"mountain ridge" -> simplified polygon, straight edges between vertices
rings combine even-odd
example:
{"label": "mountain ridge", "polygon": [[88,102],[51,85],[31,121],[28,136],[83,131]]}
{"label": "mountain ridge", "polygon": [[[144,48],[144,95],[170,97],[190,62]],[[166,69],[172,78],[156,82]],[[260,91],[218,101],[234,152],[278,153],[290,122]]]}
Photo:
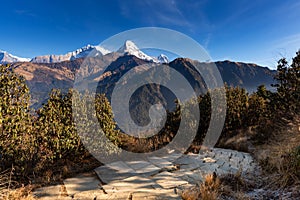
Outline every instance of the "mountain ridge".
{"label": "mountain ridge", "polygon": [[[19,58],[5,52],[1,51],[3,55],[3,61],[12,63],[12,67],[19,74],[25,77],[27,83],[30,89],[32,98],[32,105],[39,108],[47,98],[52,88],[58,88],[65,92],[74,85],[75,75],[81,67],[85,67],[85,70],[81,70],[83,74],[89,75],[90,81],[116,80],[117,76],[122,76],[122,74],[133,68],[137,74],[148,68],[143,65],[152,64],[157,65],[162,64],[172,67],[181,73],[187,76],[191,84],[195,84],[192,80],[196,77],[201,80],[197,74],[194,66],[192,66],[193,60],[186,58],[177,58],[170,62],[168,57],[162,54],[157,57],[153,57],[149,56],[142,51],[131,41],[125,41],[124,45],[114,52],[109,51],[99,46],[88,45],[74,51],[61,55],[56,55],[38,56],[30,60]],[[208,62],[198,62],[202,65],[216,64],[225,84],[232,86],[237,86],[245,88],[249,92],[255,91],[258,86],[264,84],[269,89],[273,89],[269,86],[274,83],[273,76],[276,71],[253,63],[236,62],[225,60],[226,61]],[[98,66],[94,68],[86,64],[91,61],[94,67],[95,63],[99,62]],[[203,84],[199,87],[204,88]],[[104,71],[106,65],[108,68]]]}
{"label": "mountain ridge", "polygon": [[[60,55],[53,54],[36,56],[30,59],[28,58],[19,58],[5,52],[6,57],[10,56],[9,58],[1,60],[1,56],[0,59],[0,64],[12,63],[19,62],[45,63],[55,63],[74,60],[80,58],[92,57],[97,56],[102,56],[107,54],[112,53],[112,52],[106,49],[101,46],[97,45],[95,46],[89,44],[85,46],[73,51],[68,52],[64,54],[58,54]],[[169,60],[167,56],[162,54],[156,57],[150,56],[146,54],[138,48],[134,42],[130,40],[126,40],[123,45],[115,52],[125,55],[133,55],[141,59],[152,62],[157,63],[164,63],[169,62]],[[1,55],[1,50],[0,52],[0,57]]]}
{"label": "mountain ridge", "polygon": [[74,60],[78,58],[84,58],[90,56],[99,56],[107,54],[111,52],[99,46],[88,45],[74,51],[66,53],[67,54],[57,55],[49,55],[37,56],[31,59],[30,62],[35,63],[54,63],[66,61]]}
{"label": "mountain ridge", "polygon": [[31,60],[28,58],[24,58],[16,56],[13,55],[5,51],[1,50],[0,51],[0,64],[4,64],[16,62],[27,62]]}
{"label": "mountain ridge", "polygon": [[[140,67],[134,70],[138,73],[142,70],[146,70],[142,66],[146,63],[150,63],[152,62],[140,59],[132,55],[123,55],[116,53],[110,53],[105,55],[105,57],[109,62],[111,68],[102,74],[100,72],[104,70],[104,65],[100,63],[101,68],[95,69],[91,69],[83,65],[87,58],[79,58],[74,60],[55,63],[42,63],[20,62],[11,64],[13,69],[14,67],[15,72],[25,77],[26,80],[30,89],[34,107],[40,107],[47,97],[52,88],[57,88],[61,89],[65,92],[70,88],[72,88],[74,83],[75,75],[81,67],[86,67],[84,73],[88,73],[92,81],[100,81],[104,78],[108,78],[112,76],[117,76],[121,72],[130,69],[136,65]],[[273,76],[276,71],[250,63],[250,64],[238,62],[224,61],[219,61],[215,63],[223,79],[224,83],[231,86],[237,86],[245,88],[249,92],[255,91],[258,86],[263,84],[267,86],[268,89],[273,89],[269,86],[274,83]],[[182,68],[184,74],[186,70],[191,71],[187,64],[192,60],[185,58],[178,58],[166,65],[175,66],[179,69]]]}

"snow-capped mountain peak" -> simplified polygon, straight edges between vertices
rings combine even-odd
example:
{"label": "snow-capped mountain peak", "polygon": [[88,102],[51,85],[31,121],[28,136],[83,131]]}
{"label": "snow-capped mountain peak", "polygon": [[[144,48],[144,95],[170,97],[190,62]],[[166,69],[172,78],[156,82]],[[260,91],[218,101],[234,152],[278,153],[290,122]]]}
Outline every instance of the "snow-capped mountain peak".
{"label": "snow-capped mountain peak", "polygon": [[93,53],[92,57],[93,56],[98,56],[105,55],[111,52],[107,50],[100,46],[95,46],[88,44],[88,45],[76,50],[72,52],[67,53],[66,55],[71,55],[71,60],[78,58],[87,57],[92,55],[89,54]]}
{"label": "snow-capped mountain peak", "polygon": [[111,52],[107,50],[100,46],[96,46],[90,45],[89,44],[72,52],[68,52],[68,53],[61,55],[50,55],[38,56],[32,59],[31,62],[38,63],[54,63],[71,60],[74,60],[78,58],[83,58],[91,56],[99,56],[107,54]]}
{"label": "snow-capped mountain peak", "polygon": [[140,59],[155,62],[157,62],[155,58],[152,57],[147,55],[138,48],[135,44],[135,43],[129,40],[126,40],[124,44],[117,52],[120,53],[127,55],[131,55],[135,56]]}
{"label": "snow-capped mountain peak", "polygon": [[90,52],[94,50],[99,51],[102,55],[106,55],[106,54],[110,53],[110,51],[103,48],[104,47],[98,46],[94,46],[89,44],[85,46],[72,52],[69,52],[69,54],[72,54],[74,56],[78,55],[84,52],[88,52],[86,51]]}
{"label": "snow-capped mountain peak", "polygon": [[100,52],[104,55],[109,54],[107,53],[111,53],[112,52],[108,50],[103,48],[104,47],[98,46],[94,46],[95,49]]}
{"label": "snow-capped mountain peak", "polygon": [[118,51],[120,53],[130,53],[128,54],[139,52],[137,51],[141,51],[139,49],[132,41],[128,40],[126,41],[125,41],[124,45],[121,47],[120,48]]}
{"label": "snow-capped mountain peak", "polygon": [[0,64],[12,63],[17,62],[27,62],[31,60],[28,58],[24,58],[18,57],[8,53],[5,51],[0,50]]}
{"label": "snow-capped mountain peak", "polygon": [[169,63],[169,59],[166,55],[162,54],[160,54],[157,58],[158,62],[163,63]]}
{"label": "snow-capped mountain peak", "polygon": [[[94,56],[100,56],[105,55],[111,53],[110,51],[100,46],[94,46],[89,44],[72,52],[60,55],[47,55],[37,56],[31,59],[14,56],[4,51],[0,51],[0,64],[6,63],[23,62],[44,63],[56,63],[64,61],[69,61],[74,60],[80,58],[84,58]],[[156,63],[167,63],[170,61],[166,55],[162,54],[157,57],[153,57],[148,55],[141,51],[133,41],[127,40],[116,52],[126,55],[131,55],[135,56],[140,59]]]}

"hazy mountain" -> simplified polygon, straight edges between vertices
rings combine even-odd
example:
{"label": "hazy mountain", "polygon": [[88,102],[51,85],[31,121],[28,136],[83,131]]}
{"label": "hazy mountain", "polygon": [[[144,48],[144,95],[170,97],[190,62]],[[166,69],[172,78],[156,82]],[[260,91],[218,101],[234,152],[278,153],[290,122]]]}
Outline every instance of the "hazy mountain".
{"label": "hazy mountain", "polygon": [[266,67],[262,67],[258,65],[252,63],[232,62],[227,60],[225,61],[221,61],[215,62],[215,63],[218,68],[220,72],[224,82],[231,86],[239,86],[244,88],[248,90],[248,92],[252,92],[256,90],[258,85],[264,84],[269,90],[273,90],[273,89],[270,85],[274,83],[273,75],[274,76],[276,72],[276,70],[270,70],[270,69]]}

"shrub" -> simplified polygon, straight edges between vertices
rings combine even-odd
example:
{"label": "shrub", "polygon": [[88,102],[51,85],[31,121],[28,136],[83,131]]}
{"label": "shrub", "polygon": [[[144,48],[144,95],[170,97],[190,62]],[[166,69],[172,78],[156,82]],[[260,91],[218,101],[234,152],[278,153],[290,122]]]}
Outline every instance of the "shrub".
{"label": "shrub", "polygon": [[241,128],[246,127],[247,116],[247,112],[249,105],[249,98],[247,93],[245,89],[237,87],[233,88],[226,86],[227,109],[225,125],[225,131],[228,130],[232,130]]}
{"label": "shrub", "polygon": [[269,117],[268,107],[268,103],[267,100],[260,96],[256,93],[255,93],[251,95],[250,94],[248,105],[249,105],[247,115],[247,122],[246,122],[248,126],[252,126],[257,125],[262,121]]}
{"label": "shrub", "polygon": [[89,151],[98,159],[102,159],[97,155],[101,156],[118,152],[118,148],[115,146],[120,145],[119,132],[116,128],[116,124],[113,117],[112,109],[106,97],[102,94],[98,94],[94,95],[88,92],[83,93],[73,90],[73,116],[77,116],[74,119],[74,123],[76,123],[76,129],[79,134],[80,132],[80,138]]}
{"label": "shrub", "polygon": [[24,176],[31,172],[37,160],[37,144],[35,131],[32,125],[32,116],[30,115],[29,102],[30,98],[29,91],[24,78],[18,75],[11,69],[9,65],[0,65],[0,92],[1,96],[0,101],[0,147],[1,151],[0,160],[2,164],[0,167],[3,170],[8,168],[13,165],[15,169],[15,174]]}
{"label": "shrub", "polygon": [[60,90],[55,89],[51,91],[50,96],[46,104],[42,108],[37,111],[38,116],[37,123],[38,130],[39,134],[39,139],[41,147],[41,156],[50,161],[55,160],[61,158],[66,158],[71,155],[74,157],[75,156],[82,152],[83,148],[74,126],[72,114],[72,89],[65,95],[62,94]]}

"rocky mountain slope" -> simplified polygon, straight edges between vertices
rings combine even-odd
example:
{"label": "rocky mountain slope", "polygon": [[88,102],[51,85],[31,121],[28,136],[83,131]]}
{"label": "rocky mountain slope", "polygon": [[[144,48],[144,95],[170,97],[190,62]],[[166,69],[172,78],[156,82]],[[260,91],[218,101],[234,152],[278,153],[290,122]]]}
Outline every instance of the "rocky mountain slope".
{"label": "rocky mountain slope", "polygon": [[[121,76],[134,67],[136,72],[145,70],[142,65],[150,62],[143,60],[131,55],[124,55],[116,53],[111,53],[104,56],[109,61],[110,65],[108,66],[106,72],[102,73],[106,66],[102,63],[99,64],[100,67],[96,69],[89,69],[89,67],[84,65],[84,58],[79,58],[71,61],[67,61],[56,63],[38,63],[24,62],[11,64],[16,72],[25,77],[30,88],[34,107],[39,107],[44,102],[52,88],[59,88],[65,91],[69,88],[73,87],[74,78],[76,73],[80,67],[86,67],[85,73],[87,73],[89,77],[88,81],[100,81],[104,84],[103,80],[108,81],[118,80]],[[270,88],[270,84],[274,82],[272,76],[275,72],[266,68],[258,66],[253,64],[239,63],[227,61],[223,61],[215,63],[219,70],[223,79],[228,85],[235,86],[239,86],[245,88],[250,92],[256,90],[257,86],[264,84]],[[190,64],[189,59],[184,59],[178,58],[168,64],[170,66],[178,70],[185,75],[191,74],[193,69],[189,68]]]}
{"label": "rocky mountain slope", "polygon": [[[74,79],[76,73],[82,73],[89,78],[85,80],[90,83],[95,82],[99,82],[99,88],[106,92],[113,89],[111,85],[115,84],[125,73],[134,68],[136,74],[144,72],[148,68],[144,65],[151,64],[158,65],[162,64],[170,67],[176,70],[188,79],[190,83],[193,87],[199,87],[202,93],[206,83],[195,83],[195,78],[201,82],[201,76],[195,72],[195,68],[190,59],[178,58],[170,62],[168,57],[162,54],[157,57],[153,57],[146,54],[142,51],[131,41],[125,41],[124,45],[119,48],[116,52],[111,52],[99,46],[93,46],[89,45],[72,52],[62,55],[38,56],[30,60],[16,57],[4,52],[0,52],[0,63],[12,63],[12,68],[26,79],[30,89],[32,98],[32,103],[33,107],[40,107],[47,98],[50,91],[54,88],[59,88],[65,92],[69,89],[73,87]],[[255,91],[258,85],[264,84],[269,90],[273,81],[273,76],[275,71],[254,64],[226,61],[220,61],[214,63],[218,68],[225,83],[231,86],[239,86],[244,88],[251,92]],[[170,73],[166,71],[165,78],[170,77]],[[201,63],[201,65],[209,65],[212,63]],[[95,67],[90,67],[91,62]],[[103,72],[106,67],[107,69]]]}

